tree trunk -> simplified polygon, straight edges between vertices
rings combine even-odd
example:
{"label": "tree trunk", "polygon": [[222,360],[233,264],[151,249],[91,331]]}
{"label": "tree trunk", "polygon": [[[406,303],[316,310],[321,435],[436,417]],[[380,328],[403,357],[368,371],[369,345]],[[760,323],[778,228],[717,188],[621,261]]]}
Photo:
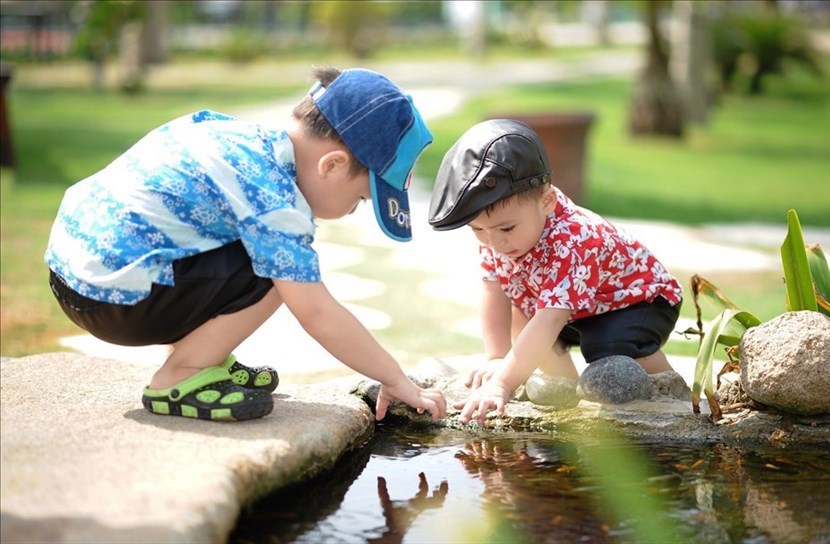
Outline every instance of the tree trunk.
{"label": "tree trunk", "polygon": [[153,0],[143,4],[145,10],[142,25],[140,40],[140,61],[143,67],[149,64],[160,64],[166,61],[169,53],[169,38],[168,31],[170,24],[170,0]]}
{"label": "tree trunk", "polygon": [[93,82],[93,89],[97,92],[104,92],[106,85],[106,56],[104,53],[100,53],[92,60]]}
{"label": "tree trunk", "polygon": [[144,82],[144,66],[141,57],[142,52],[141,43],[142,28],[143,24],[139,21],[131,21],[121,28],[119,49],[120,87],[122,91],[130,94],[139,92],[142,90]]}
{"label": "tree trunk", "polygon": [[581,4],[582,14],[583,19],[590,24],[596,33],[597,41],[600,45],[605,46],[610,45],[611,41],[609,25],[611,12],[610,0],[592,0]]}
{"label": "tree trunk", "polygon": [[685,116],[687,121],[705,124],[709,102],[709,82],[706,77],[712,60],[710,30],[708,23],[707,5],[693,0],[675,0],[673,7],[674,18],[677,24],[672,34],[672,48],[671,61],[672,73],[678,84],[684,103]]}
{"label": "tree trunk", "polygon": [[645,1],[645,12],[649,38],[646,50],[647,54],[647,62],[636,85],[629,112],[629,132],[633,135],[663,135],[681,138],[684,130],[684,120],[682,100],[673,83],[669,70],[669,55],[659,27],[659,16],[661,7],[665,2],[661,0]]}

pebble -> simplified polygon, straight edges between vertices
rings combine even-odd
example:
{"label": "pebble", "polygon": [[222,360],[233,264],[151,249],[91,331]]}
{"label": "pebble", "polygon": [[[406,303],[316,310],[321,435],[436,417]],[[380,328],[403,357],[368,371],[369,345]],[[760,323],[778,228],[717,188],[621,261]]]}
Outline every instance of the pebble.
{"label": "pebble", "polygon": [[525,385],[525,389],[528,399],[535,404],[551,407],[557,410],[575,407],[579,402],[579,398],[576,393],[576,379],[539,373],[534,373],[527,381]]}

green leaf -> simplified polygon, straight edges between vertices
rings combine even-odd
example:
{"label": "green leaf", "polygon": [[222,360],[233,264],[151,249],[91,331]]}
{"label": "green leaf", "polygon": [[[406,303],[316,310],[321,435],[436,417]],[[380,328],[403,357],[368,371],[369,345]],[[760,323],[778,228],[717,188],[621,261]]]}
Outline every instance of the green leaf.
{"label": "green leaf", "polygon": [[814,311],[818,310],[813,284],[801,227],[796,211],[792,208],[788,213],[788,232],[781,247],[781,254],[787,293],[787,309],[791,311],[810,310]]}
{"label": "green leaf", "polygon": [[691,277],[691,280],[693,293],[696,299],[698,294],[702,295],[712,304],[721,309],[737,309],[738,307],[730,300],[725,296],[721,290],[708,280],[696,274]]}
{"label": "green leaf", "polygon": [[[712,367],[717,346],[722,345],[729,347],[738,344],[743,333],[748,329],[760,324],[760,320],[755,316],[747,311],[732,309],[725,309],[712,321],[710,331],[704,336],[696,361],[692,397],[693,411],[700,414],[699,401],[701,392],[705,393],[712,409],[712,417],[716,420],[720,418],[719,408],[715,399],[713,383],[713,371]],[[737,327],[740,331],[740,335],[729,334],[727,329],[733,329]]]}
{"label": "green leaf", "polygon": [[718,337],[717,342],[719,344],[729,347],[737,345],[740,343],[741,337],[727,334],[723,334]]}
{"label": "green leaf", "polygon": [[819,311],[830,317],[830,267],[822,250],[819,244],[813,244],[806,247],[808,261],[811,274],[814,284],[816,298]]}

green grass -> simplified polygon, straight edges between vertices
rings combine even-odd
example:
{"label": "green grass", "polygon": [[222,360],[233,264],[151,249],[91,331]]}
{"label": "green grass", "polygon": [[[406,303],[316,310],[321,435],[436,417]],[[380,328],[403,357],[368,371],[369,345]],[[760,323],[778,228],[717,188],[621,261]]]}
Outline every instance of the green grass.
{"label": "green grass", "polygon": [[[465,129],[492,114],[589,110],[597,115],[590,134],[587,170],[587,206],[607,216],[667,220],[690,224],[732,221],[767,221],[785,225],[787,208],[796,208],[804,226],[830,226],[830,149],[825,134],[830,122],[830,83],[795,73],[790,79],[770,81],[769,95],[757,98],[728,95],[712,113],[708,125],[692,128],[685,140],[631,139],[625,133],[626,107],[631,84],[618,79],[579,84],[535,85],[500,90],[474,99],[460,113],[429,123],[437,139],[418,163],[419,178],[432,180],[446,150]],[[24,70],[9,96],[10,114],[19,164],[15,172],[3,170],[0,206],[0,354],[14,356],[59,349],[58,338],[79,332],[59,311],[48,289],[42,257],[51,224],[64,189],[107,164],[149,130],[170,119],[203,107],[225,110],[298,94],[298,84],[267,85],[268,66],[247,66],[248,79],[206,78],[189,86],[187,78],[171,78],[142,95],[124,96],[111,92],[96,94],[77,84],[35,82]],[[446,325],[469,311],[446,302],[438,309],[433,301],[412,295],[412,287],[424,274],[397,268],[387,250],[368,248],[369,260],[346,271],[387,283],[385,295],[363,302],[392,316],[393,325],[377,335],[390,350],[410,362],[431,355],[477,352],[481,342],[447,330]],[[784,311],[783,290],[779,274],[771,272],[706,276],[740,306],[765,319]],[[349,243],[348,232],[328,228],[331,241]],[[696,342],[671,347],[674,353],[694,354]],[[693,317],[692,300],[687,300],[682,314]],[[680,278],[687,290],[689,278]]]}
{"label": "green grass", "polygon": [[683,142],[657,138],[631,138],[626,134],[627,101],[632,89],[628,81],[610,80],[587,84],[551,84],[512,88],[474,100],[461,114],[432,123],[436,142],[426,151],[420,165],[426,174],[437,172],[443,154],[468,126],[491,116],[535,112],[591,111],[597,116],[589,134],[585,205],[602,215],[675,221],[690,224],[717,222],[758,221],[785,224],[787,209],[796,208],[804,225],[830,227],[830,146],[826,127],[830,126],[830,83],[796,73],[790,82],[776,82],[765,97],[726,96],[712,112],[707,126],[692,126]]}
{"label": "green grass", "polygon": [[20,184],[47,183],[59,187],[65,187],[105,166],[150,130],[174,118],[205,108],[219,110],[278,99],[286,95],[269,90],[254,89],[243,92],[236,90],[198,90],[190,91],[171,89],[135,96],[112,93],[96,93],[83,89],[26,88],[14,90],[10,97],[14,141],[18,162],[16,177]]}

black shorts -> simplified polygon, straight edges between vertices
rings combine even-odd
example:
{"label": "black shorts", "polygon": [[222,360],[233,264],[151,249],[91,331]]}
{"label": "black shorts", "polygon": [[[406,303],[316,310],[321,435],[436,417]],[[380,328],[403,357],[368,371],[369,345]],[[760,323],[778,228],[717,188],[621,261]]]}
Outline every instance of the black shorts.
{"label": "black shorts", "polygon": [[635,359],[653,354],[661,348],[668,339],[679,317],[680,303],[672,307],[665,298],[657,296],[654,301],[639,303],[622,309],[572,321],[564,327],[559,336],[566,346],[579,346],[587,363],[612,355],[624,355]]}
{"label": "black shorts", "polygon": [[133,305],[122,305],[102,302],[85,297],[72,290],[59,276],[50,270],[50,286],[64,313],[77,325],[99,339],[119,345],[134,346],[174,343],[217,315],[234,313],[259,302],[273,286],[272,280],[256,276],[253,271],[251,261],[241,242],[234,242],[220,248],[173,262],[174,286],[154,284],[148,297]]}

